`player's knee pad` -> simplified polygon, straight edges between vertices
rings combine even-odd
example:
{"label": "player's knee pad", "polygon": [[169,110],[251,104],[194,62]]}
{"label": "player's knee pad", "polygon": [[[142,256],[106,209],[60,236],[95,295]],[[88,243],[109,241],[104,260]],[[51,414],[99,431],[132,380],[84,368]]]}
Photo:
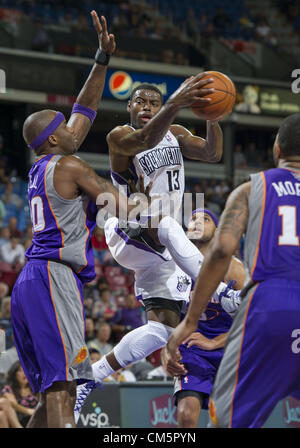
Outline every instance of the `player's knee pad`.
{"label": "player's knee pad", "polygon": [[165,346],[173,329],[170,327],[154,321],[150,321],[146,324],[126,334],[114,349],[114,354],[116,359],[121,366],[124,367],[132,363],[143,359],[155,351]]}

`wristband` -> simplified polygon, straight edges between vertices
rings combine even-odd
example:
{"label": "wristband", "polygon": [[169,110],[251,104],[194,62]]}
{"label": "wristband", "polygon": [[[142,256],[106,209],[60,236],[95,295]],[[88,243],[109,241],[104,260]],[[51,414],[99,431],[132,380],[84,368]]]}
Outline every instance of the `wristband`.
{"label": "wristband", "polygon": [[104,50],[98,49],[95,56],[95,62],[98,64],[103,66],[107,66],[109,62],[111,56],[103,51]]}
{"label": "wristband", "polygon": [[71,115],[75,113],[79,113],[84,115],[88,117],[90,120],[92,125],[97,113],[97,112],[86,106],[80,105],[80,104],[75,102],[72,109]]}

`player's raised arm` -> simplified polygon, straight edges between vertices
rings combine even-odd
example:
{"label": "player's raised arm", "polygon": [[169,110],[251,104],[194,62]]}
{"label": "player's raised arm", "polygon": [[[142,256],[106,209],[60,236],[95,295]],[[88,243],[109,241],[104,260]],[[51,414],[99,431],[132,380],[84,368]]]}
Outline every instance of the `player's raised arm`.
{"label": "player's raised arm", "polygon": [[171,128],[172,133],[177,137],[181,148],[182,154],[186,157],[193,160],[197,160],[205,162],[217,162],[221,160],[223,152],[223,135],[222,130],[217,121],[207,121],[207,130],[206,139],[193,135],[185,127],[178,125],[172,125]]}
{"label": "player's raised arm", "polygon": [[79,94],[73,107],[72,114],[68,122],[68,126],[74,129],[77,142],[77,150],[84,140],[90,129],[97,112],[104,88],[107,68],[110,56],[112,55],[116,48],[115,39],[113,34],[108,34],[106,20],[104,16],[101,16],[100,21],[96,12],[92,10],[91,15],[93,20],[93,24],[98,36],[99,42],[99,49],[96,54],[95,59],[95,63],[84,85]]}
{"label": "player's raised arm", "polygon": [[247,182],[234,190],[229,197],[224,211],[221,217],[218,228],[202,264],[195,286],[192,302],[184,319],[173,332],[168,343],[168,351],[171,357],[176,355],[177,348],[197,327],[198,320],[205,309],[210,299],[227,272],[233,255],[238,246],[241,238],[247,227],[248,217],[248,201],[250,190],[250,182]]}
{"label": "player's raised arm", "polygon": [[210,89],[208,84],[212,82],[212,79],[201,80],[205,76],[205,72],[193,77],[193,76],[185,80],[181,85],[170,97],[163,106],[161,94],[149,90],[136,88],[128,104],[128,110],[134,118],[133,128],[128,126],[119,126],[115,128],[108,134],[107,139],[109,149],[111,153],[126,156],[133,156],[138,153],[156,146],[162,139],[168,130],[180,108],[189,107],[195,101],[205,104],[210,103],[210,98],[205,96],[213,92],[215,89]]}

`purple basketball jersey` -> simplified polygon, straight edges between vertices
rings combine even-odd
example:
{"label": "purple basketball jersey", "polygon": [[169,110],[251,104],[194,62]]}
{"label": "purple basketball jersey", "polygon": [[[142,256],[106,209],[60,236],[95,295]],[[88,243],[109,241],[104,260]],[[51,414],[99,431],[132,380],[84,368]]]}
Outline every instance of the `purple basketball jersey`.
{"label": "purple basketball jersey", "polygon": [[245,242],[245,259],[253,281],[258,282],[273,278],[280,278],[290,280],[300,280],[300,170],[276,168],[251,176],[251,190],[249,200],[249,222]]}
{"label": "purple basketball jersey", "polygon": [[64,262],[70,266],[82,282],[88,282],[95,278],[93,250],[91,243],[91,234],[96,224],[97,207],[88,198],[82,195],[73,200],[66,200],[58,195],[53,184],[53,177],[56,164],[62,156],[56,155],[47,155],[38,159],[31,168],[29,175],[28,195],[33,231],[33,243],[26,253],[27,259],[44,259]]}

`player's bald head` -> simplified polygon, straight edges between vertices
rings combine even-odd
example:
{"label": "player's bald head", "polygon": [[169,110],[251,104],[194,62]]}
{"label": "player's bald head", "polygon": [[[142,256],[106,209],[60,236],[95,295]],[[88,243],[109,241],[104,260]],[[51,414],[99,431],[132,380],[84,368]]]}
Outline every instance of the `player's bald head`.
{"label": "player's bald head", "polygon": [[55,117],[57,111],[46,109],[48,110],[44,110],[31,114],[25,121],[23,127],[23,137],[27,144],[29,144],[35,140],[40,134],[50,123]]}

